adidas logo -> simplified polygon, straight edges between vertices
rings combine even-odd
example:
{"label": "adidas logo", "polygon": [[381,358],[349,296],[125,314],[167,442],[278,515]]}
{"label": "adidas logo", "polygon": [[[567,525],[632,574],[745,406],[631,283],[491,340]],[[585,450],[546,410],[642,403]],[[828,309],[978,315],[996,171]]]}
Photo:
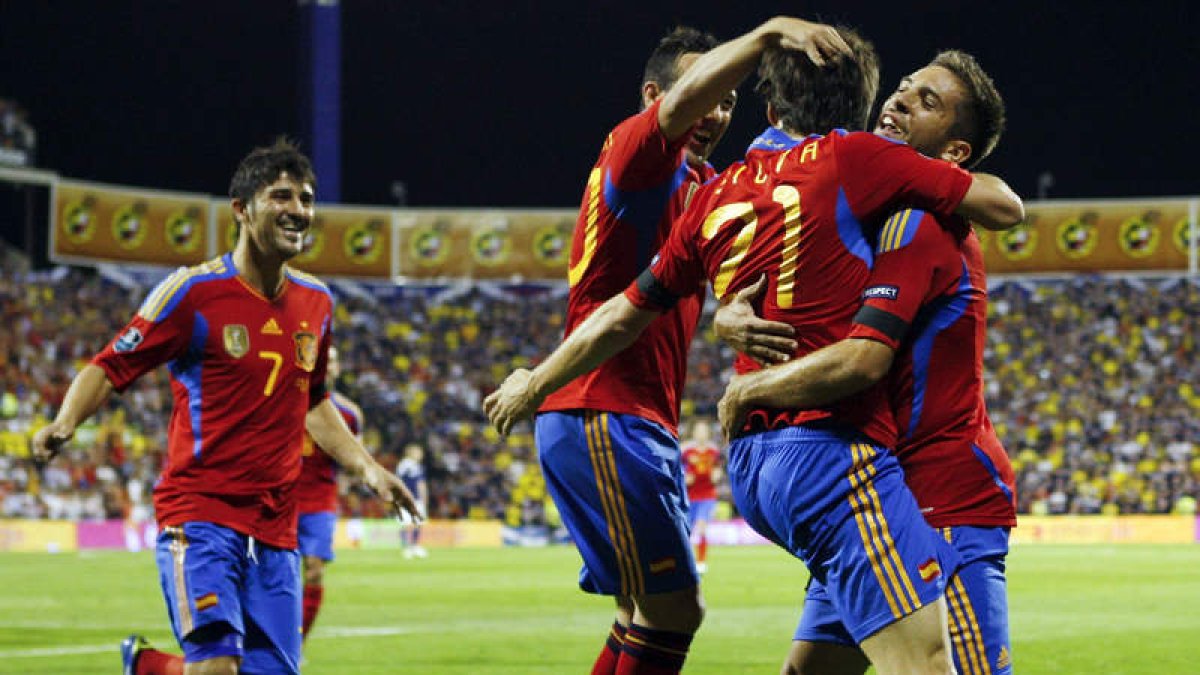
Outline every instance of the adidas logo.
{"label": "adidas logo", "polygon": [[276,322],[274,318],[270,318],[262,327],[261,332],[262,334],[271,335],[282,335],[283,333],[277,322]]}
{"label": "adidas logo", "polygon": [[1001,646],[996,665],[997,669],[1003,669],[1009,667],[1011,663],[1011,658],[1008,650],[1006,646]]}

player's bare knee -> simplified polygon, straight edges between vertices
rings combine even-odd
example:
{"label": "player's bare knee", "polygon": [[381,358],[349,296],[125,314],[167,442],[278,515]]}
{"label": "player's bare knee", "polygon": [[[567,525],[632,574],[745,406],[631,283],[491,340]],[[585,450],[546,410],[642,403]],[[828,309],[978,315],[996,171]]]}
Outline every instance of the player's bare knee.
{"label": "player's bare knee", "polygon": [[323,581],[323,571],[324,565],[321,559],[310,556],[303,557],[303,570],[304,584],[309,586],[322,585]]}
{"label": "player's bare knee", "polygon": [[201,661],[185,663],[184,670],[184,675],[238,675],[241,660],[232,656],[221,656]]}

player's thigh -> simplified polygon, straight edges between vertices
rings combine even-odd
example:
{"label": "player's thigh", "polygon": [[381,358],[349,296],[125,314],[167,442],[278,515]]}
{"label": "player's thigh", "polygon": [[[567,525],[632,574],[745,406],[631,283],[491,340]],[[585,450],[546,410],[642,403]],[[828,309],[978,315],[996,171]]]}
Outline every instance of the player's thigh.
{"label": "player's thigh", "polygon": [[248,674],[258,673],[287,674],[298,673],[301,648],[302,603],[299,552],[256,544],[256,560],[248,569],[244,594],[246,620],[245,651],[241,672]]}
{"label": "player's thigh", "polygon": [[198,662],[186,662],[183,671],[184,675],[238,675],[240,668],[240,659],[233,657],[218,657]]}
{"label": "player's thigh", "polygon": [[954,669],[948,643],[946,609],[944,598],[939,598],[899,620],[892,623],[862,641],[860,646],[871,662],[879,675],[954,675]]}
{"label": "player's thigh", "polygon": [[1005,528],[954,527],[951,540],[967,560],[950,580],[946,589],[949,629],[953,658],[960,674],[1005,675],[1012,672],[1012,656],[1009,635],[1007,587],[1005,574],[1008,534]]}
{"label": "player's thigh", "polygon": [[301,513],[298,519],[297,537],[299,551],[304,558],[317,558],[326,562],[334,561],[333,542],[337,521],[337,514],[331,511]]}
{"label": "player's thigh", "polygon": [[612,595],[639,595],[680,591],[698,584],[688,533],[686,498],[677,440],[662,427],[637,417],[596,412],[539,414],[535,427],[539,456],[548,489],[585,562],[579,585],[586,591]]}
{"label": "player's thigh", "polygon": [[242,536],[228,528],[210,523],[193,522],[177,526],[165,526],[157,538],[156,555],[160,583],[174,632],[190,661],[217,656],[235,656],[239,653],[231,646],[233,653],[189,655],[187,639],[198,631],[210,633],[221,630],[222,625],[239,635],[244,633],[243,612],[241,592],[242,574],[245,563],[245,550]]}

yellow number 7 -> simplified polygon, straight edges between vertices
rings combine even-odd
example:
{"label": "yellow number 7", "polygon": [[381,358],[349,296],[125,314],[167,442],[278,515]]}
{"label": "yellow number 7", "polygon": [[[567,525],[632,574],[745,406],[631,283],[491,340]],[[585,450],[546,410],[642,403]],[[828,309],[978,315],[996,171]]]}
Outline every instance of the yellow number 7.
{"label": "yellow number 7", "polygon": [[272,351],[258,351],[258,357],[272,362],[272,369],[269,375],[263,391],[263,396],[270,396],[274,390],[277,380],[278,375],[284,360],[282,354]]}

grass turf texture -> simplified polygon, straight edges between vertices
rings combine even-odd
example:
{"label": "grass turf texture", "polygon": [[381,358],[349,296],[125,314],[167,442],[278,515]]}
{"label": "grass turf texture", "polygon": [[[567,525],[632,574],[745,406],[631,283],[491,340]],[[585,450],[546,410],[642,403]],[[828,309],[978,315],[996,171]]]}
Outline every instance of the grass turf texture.
{"label": "grass turf texture", "polygon": [[[433,551],[426,560],[404,560],[398,551],[344,551],[326,573],[326,602],[307,647],[305,675],[389,673],[558,675],[587,672],[611,621],[610,600],[582,594],[574,584],[579,559],[571,548]],[[1015,549],[1009,560],[1011,623],[1016,669],[1021,675],[1095,673],[1118,675],[1200,672],[1200,545],[1124,546],[1040,546]],[[118,643],[128,632],[144,632],[155,645],[178,652],[167,625],[151,553],[106,552],[75,554],[2,554],[0,564],[0,673],[118,673]],[[710,612],[691,652],[685,672],[694,674],[777,673],[794,628],[805,578],[801,565],[775,548],[712,548],[704,586]]]}

